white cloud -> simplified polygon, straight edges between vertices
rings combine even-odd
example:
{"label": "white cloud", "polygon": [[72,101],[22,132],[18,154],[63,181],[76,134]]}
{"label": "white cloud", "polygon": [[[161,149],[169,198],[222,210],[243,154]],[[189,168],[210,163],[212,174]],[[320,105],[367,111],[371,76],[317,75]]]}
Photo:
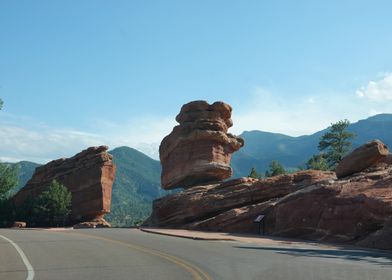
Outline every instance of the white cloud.
{"label": "white cloud", "polygon": [[374,101],[379,101],[392,100],[392,73],[386,73],[381,80],[375,82],[373,81],[369,81],[367,85],[362,87],[356,91],[356,93],[357,97],[361,98],[365,98]]}
{"label": "white cloud", "polygon": [[314,104],[315,102],[315,98],[313,97],[309,97],[306,101],[309,103]]}
{"label": "white cloud", "polygon": [[68,157],[90,146],[95,146],[105,144],[104,139],[97,135],[72,130],[64,129],[59,130],[46,127],[37,126],[23,127],[15,125],[0,123],[0,143],[2,143],[0,147],[0,159],[4,161],[10,161],[27,160],[40,163],[44,163],[57,158]]}
{"label": "white cloud", "polygon": [[[58,158],[71,156],[90,146],[107,145],[112,149],[121,146],[127,146],[135,148],[158,160],[158,149],[160,141],[170,132],[176,124],[175,117],[180,108],[170,116],[159,116],[155,115],[143,116],[119,122],[114,122],[103,119],[90,120],[87,127],[77,129],[70,127],[55,128],[39,121],[25,116],[13,116],[1,111],[0,126],[0,160],[9,161],[28,160],[41,163]],[[332,123],[346,118],[353,122],[380,113],[392,113],[392,108],[390,102],[369,102],[368,99],[377,100],[391,100],[392,74],[387,74],[378,82],[369,82],[368,86],[358,91],[357,95],[363,98],[355,98],[354,93],[329,92],[315,93],[309,95],[295,96],[267,90],[260,86],[256,87],[243,97],[243,104],[232,104],[234,125],[230,131],[236,134],[240,134],[245,130],[259,130],[280,133],[295,136],[311,134],[327,127]]]}
{"label": "white cloud", "polygon": [[21,160],[27,160],[39,163],[45,163],[51,160],[64,157],[69,157],[90,146],[107,145],[112,149],[121,146],[129,146],[137,149],[156,159],[158,158],[158,149],[160,141],[163,137],[169,133],[175,124],[175,121],[168,118],[149,117],[130,120],[123,123],[114,123],[101,120],[92,122],[88,130],[94,133],[76,130],[72,128],[54,128],[30,119],[26,123],[24,117],[18,118],[14,116],[9,116],[3,115],[0,121],[0,160],[15,162]]}
{"label": "white cloud", "polygon": [[286,134],[296,136],[313,133],[330,125],[331,122],[339,120],[343,115],[340,113],[332,113],[337,111],[337,106],[330,106],[331,108],[326,110],[328,99],[325,100],[321,97],[317,97],[317,102],[315,102],[316,98],[312,96],[307,98],[301,97],[290,96],[274,93],[264,90],[260,87],[256,87],[251,93],[249,98],[249,102],[241,107],[234,107],[233,114],[233,119],[234,125],[232,129],[234,133],[239,134],[246,130],[259,130]]}
{"label": "white cloud", "polygon": [[233,121],[234,125],[231,131],[236,134],[240,134],[245,130],[259,130],[297,136],[311,134],[326,128],[332,123],[345,119],[355,122],[378,113],[392,113],[392,108],[387,102],[371,104],[365,99],[356,98],[353,93],[332,92],[334,91],[316,93],[309,97],[291,95],[273,92],[266,90],[261,87],[255,87],[248,96],[243,99],[248,100],[248,102],[240,107],[234,107],[233,112]]}
{"label": "white cloud", "polygon": [[104,136],[108,145],[112,147],[125,146],[133,147],[155,159],[159,159],[158,150],[159,144],[162,139],[171,132],[171,131],[176,124],[175,114],[170,117],[146,116],[129,120],[121,123],[117,123],[100,120],[95,120],[95,123],[100,124],[95,127],[99,134]]}

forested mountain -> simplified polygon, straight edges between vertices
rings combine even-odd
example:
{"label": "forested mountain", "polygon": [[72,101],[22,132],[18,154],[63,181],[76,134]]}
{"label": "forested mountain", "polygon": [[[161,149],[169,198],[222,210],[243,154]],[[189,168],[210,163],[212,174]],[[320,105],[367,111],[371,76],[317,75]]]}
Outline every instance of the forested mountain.
{"label": "forested mountain", "polygon": [[159,161],[154,160],[140,152],[134,149],[127,147],[120,147],[109,152],[113,157],[114,162],[117,166],[116,177],[113,187],[111,213],[104,217],[115,226],[128,226],[146,218],[151,213],[151,204],[153,200],[165,194],[165,191],[160,186],[160,175],[161,169]]}
{"label": "forested mountain", "polygon": [[[308,135],[295,137],[274,133],[259,131],[246,131],[240,135],[245,139],[245,146],[239,151],[233,155],[232,164],[235,176],[247,176],[252,167],[262,172],[265,171],[272,160],[276,160],[283,164],[286,168],[295,168],[304,165],[309,158],[314,154],[319,152],[317,148],[320,137],[325,133],[327,129]],[[392,147],[392,114],[379,114],[357,122],[350,125],[348,130],[356,135],[353,141],[353,148],[363,144],[374,139],[378,139],[382,141],[390,147]]]}

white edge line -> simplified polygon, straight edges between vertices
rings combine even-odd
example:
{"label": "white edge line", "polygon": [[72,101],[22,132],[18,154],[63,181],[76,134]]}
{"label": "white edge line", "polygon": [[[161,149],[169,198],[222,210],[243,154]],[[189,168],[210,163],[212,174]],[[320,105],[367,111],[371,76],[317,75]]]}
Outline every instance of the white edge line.
{"label": "white edge line", "polygon": [[26,267],[27,271],[27,276],[26,280],[33,280],[35,275],[34,269],[26,256],[20,247],[14,242],[8,238],[2,235],[0,235],[0,237],[9,242],[16,250],[19,254],[22,260]]}

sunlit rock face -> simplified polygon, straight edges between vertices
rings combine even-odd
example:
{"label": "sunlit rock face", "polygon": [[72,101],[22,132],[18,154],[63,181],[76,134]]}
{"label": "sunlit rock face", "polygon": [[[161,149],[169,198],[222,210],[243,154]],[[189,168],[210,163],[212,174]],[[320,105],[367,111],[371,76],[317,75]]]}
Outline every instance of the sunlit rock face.
{"label": "sunlit rock face", "polygon": [[216,102],[211,105],[204,101],[194,101],[184,105],[175,120],[179,123],[170,134],[163,139],[159,149],[162,168],[161,182],[164,189],[184,188],[188,188],[195,185],[206,184],[221,181],[232,176],[232,170],[230,166],[230,162],[232,153],[240,149],[244,144],[243,139],[228,133],[228,128],[232,126],[231,114],[232,109],[229,105],[222,102]]}
{"label": "sunlit rock face", "polygon": [[108,146],[100,146],[98,147],[91,147],[81,152],[70,158],[54,160],[45,165],[38,167],[32,177],[27,183],[13,198],[15,205],[20,206],[28,198],[35,198],[48,188],[48,187],[54,179],[66,186],[72,195],[71,223],[103,219],[103,215],[110,212],[112,187],[115,177],[115,172],[116,168],[112,160],[112,156],[107,152]]}
{"label": "sunlit rock face", "polygon": [[379,140],[374,140],[359,147],[353,151],[341,160],[336,169],[336,174],[338,178],[342,178],[353,174],[361,171],[375,164],[375,163],[385,161],[385,160],[389,153],[387,146]]}

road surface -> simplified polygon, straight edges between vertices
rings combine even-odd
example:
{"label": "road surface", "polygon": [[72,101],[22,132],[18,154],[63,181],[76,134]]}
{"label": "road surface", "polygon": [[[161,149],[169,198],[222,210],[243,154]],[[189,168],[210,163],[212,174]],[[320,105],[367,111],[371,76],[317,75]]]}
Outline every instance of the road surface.
{"label": "road surface", "polygon": [[145,279],[173,280],[178,279],[184,280],[191,279],[201,280],[216,279],[228,280],[232,279],[305,280],[334,280],[351,279],[392,280],[392,254],[376,251],[345,249],[336,249],[313,246],[296,247],[291,245],[265,246],[249,243],[193,240],[145,233],[135,229],[101,229],[56,231],[0,229],[0,279],[14,280],[21,279],[53,280],[106,279],[130,279],[134,280]]}

